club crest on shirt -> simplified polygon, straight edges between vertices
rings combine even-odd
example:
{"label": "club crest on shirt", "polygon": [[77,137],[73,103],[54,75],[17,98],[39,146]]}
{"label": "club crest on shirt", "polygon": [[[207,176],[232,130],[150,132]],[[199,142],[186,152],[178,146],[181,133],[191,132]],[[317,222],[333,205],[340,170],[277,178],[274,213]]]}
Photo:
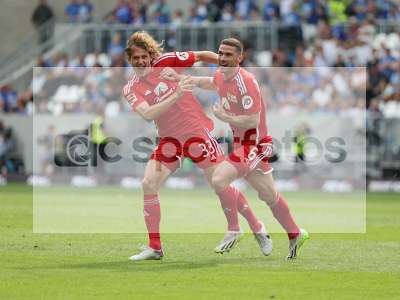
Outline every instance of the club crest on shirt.
{"label": "club crest on shirt", "polygon": [[246,110],[251,108],[253,104],[253,100],[249,95],[245,95],[242,99],[242,105],[245,110],[246,108]]}
{"label": "club crest on shirt", "polygon": [[158,96],[159,96],[165,93],[168,89],[168,85],[164,82],[160,82],[156,87],[154,90],[154,93]]}
{"label": "club crest on shirt", "polygon": [[188,59],[189,57],[189,53],[187,52],[176,52],[176,55],[178,59],[183,61]]}

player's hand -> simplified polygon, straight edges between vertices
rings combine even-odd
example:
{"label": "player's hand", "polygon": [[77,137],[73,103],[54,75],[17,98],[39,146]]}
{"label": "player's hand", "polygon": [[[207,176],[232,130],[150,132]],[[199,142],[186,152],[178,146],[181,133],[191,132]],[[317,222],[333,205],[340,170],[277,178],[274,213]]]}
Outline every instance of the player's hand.
{"label": "player's hand", "polygon": [[169,67],[166,67],[161,70],[159,78],[167,80],[172,81],[179,81],[181,80],[183,76],[177,73],[174,69]]}
{"label": "player's hand", "polygon": [[180,97],[186,92],[191,92],[195,85],[191,76],[183,76],[181,80],[180,80],[176,89],[176,93],[178,97]]}
{"label": "player's hand", "polygon": [[221,105],[219,104],[214,104],[212,108],[213,110],[214,115],[219,119],[225,122],[227,122],[227,115],[225,111]]}

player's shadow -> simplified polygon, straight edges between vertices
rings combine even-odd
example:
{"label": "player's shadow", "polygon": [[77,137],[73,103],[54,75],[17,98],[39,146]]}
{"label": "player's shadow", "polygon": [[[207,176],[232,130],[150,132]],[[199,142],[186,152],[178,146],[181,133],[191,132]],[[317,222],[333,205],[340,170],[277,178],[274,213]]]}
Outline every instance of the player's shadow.
{"label": "player's shadow", "polygon": [[48,266],[40,266],[24,268],[18,268],[23,270],[30,269],[65,269],[76,270],[81,269],[92,270],[97,269],[102,270],[140,272],[155,272],[153,271],[161,272],[165,271],[166,272],[173,270],[191,270],[205,268],[216,268],[225,264],[232,265],[245,265],[250,263],[253,264],[265,264],[266,262],[265,258],[261,257],[226,258],[220,257],[209,259],[203,259],[196,261],[163,260],[157,261],[140,261],[136,262],[125,259],[123,260],[98,262],[79,264],[63,264]]}
{"label": "player's shadow", "polygon": [[101,262],[71,265],[66,265],[62,267],[65,269],[103,269],[118,271],[149,272],[153,272],[157,269],[157,272],[176,270],[189,270],[194,269],[214,267],[219,264],[215,261],[190,262],[186,261],[185,262],[173,261],[167,261],[163,260],[159,261],[141,261],[137,262],[126,260],[118,261]]}
{"label": "player's shadow", "polygon": [[[225,259],[218,257],[217,258],[194,261],[184,261],[174,260],[170,261],[166,260],[154,261],[137,261],[137,262],[126,260],[80,264],[64,265],[63,268],[68,269],[107,269],[117,271],[132,271],[145,272],[147,271],[154,272],[156,267],[157,272],[161,271],[182,270],[190,270],[204,268],[211,268],[220,266],[226,264],[238,264],[242,265],[248,263],[250,259],[254,264],[254,261],[260,259],[260,264],[263,258],[233,258]],[[265,258],[262,262],[265,263]]]}

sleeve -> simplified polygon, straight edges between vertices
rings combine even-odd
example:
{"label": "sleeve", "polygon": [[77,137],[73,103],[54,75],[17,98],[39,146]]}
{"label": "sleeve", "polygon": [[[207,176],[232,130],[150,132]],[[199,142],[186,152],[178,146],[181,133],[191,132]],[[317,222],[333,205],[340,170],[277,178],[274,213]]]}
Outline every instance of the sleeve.
{"label": "sleeve", "polygon": [[132,85],[129,83],[125,85],[123,89],[123,93],[125,98],[128,102],[130,106],[133,111],[136,109],[139,104],[145,101],[145,99],[139,95],[136,95],[133,91]]}
{"label": "sleeve", "polygon": [[261,102],[262,100],[259,86],[255,78],[246,78],[244,81],[244,92],[242,96],[241,97],[242,112],[247,115],[255,114],[260,112],[262,107]]}
{"label": "sleeve", "polygon": [[186,51],[188,52],[173,52],[167,53],[158,58],[153,64],[154,67],[189,67],[193,66],[196,61],[194,52],[190,51]]}

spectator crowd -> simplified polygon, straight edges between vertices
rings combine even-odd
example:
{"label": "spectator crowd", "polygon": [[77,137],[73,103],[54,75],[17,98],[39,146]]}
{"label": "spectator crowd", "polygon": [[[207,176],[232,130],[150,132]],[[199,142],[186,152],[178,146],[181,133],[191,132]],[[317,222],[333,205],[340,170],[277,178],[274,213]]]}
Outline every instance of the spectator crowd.
{"label": "spectator crowd", "polygon": [[[400,21],[400,11],[394,0],[359,0],[355,1],[341,0],[305,0],[301,1],[291,0],[267,0],[263,1],[249,0],[193,0],[187,13],[180,9],[172,10],[167,0],[152,0],[148,1],[138,0],[118,0],[114,8],[105,18],[107,22],[111,22],[127,24],[141,24],[148,23],[163,24],[174,23],[197,24],[212,22],[251,21],[280,21],[286,26],[301,26],[302,21],[307,24],[315,25],[322,20],[328,21],[335,26],[347,22],[349,18],[353,16],[359,21],[364,21],[371,15],[381,20]],[[337,28],[338,34],[340,34],[340,28]]]}
{"label": "spectator crowd", "polygon": [[[180,10],[172,12],[167,0],[140,1],[118,0],[114,8],[105,18],[105,22],[132,24],[156,23],[161,24],[171,23],[172,28],[184,24],[199,24],[207,22],[255,20],[278,21],[280,25],[278,48],[267,51],[255,51],[251,38],[238,35],[246,44],[244,67],[283,67],[279,69],[265,69],[261,72],[254,69],[260,79],[261,87],[270,110],[281,110],[287,113],[302,111],[313,111],[334,113],[367,108],[391,116],[396,116],[400,109],[400,36],[398,32],[378,33],[377,20],[395,21],[400,19],[399,6],[392,1],[382,0],[370,0],[347,1],[329,0],[325,1],[311,0],[298,1],[290,0],[277,1],[266,0],[263,7],[258,6],[256,1],[248,0],[225,1],[195,0],[187,16]],[[36,67],[55,67],[50,69],[36,69],[30,89],[18,92],[9,85],[0,86],[0,112],[30,114],[34,111],[54,113],[92,111],[109,107],[113,111],[128,111],[125,102],[121,97],[121,89],[131,73],[124,56],[124,37],[117,31],[111,38],[103,53],[83,53],[73,58],[62,53],[49,59],[38,58]],[[87,0],[71,0],[64,9],[70,22],[88,22],[93,19],[94,6]],[[296,39],[292,45],[285,44],[285,34],[296,32]],[[350,67],[346,69],[330,69],[326,67]],[[353,67],[366,67],[366,72],[362,69]],[[167,39],[166,45],[172,45]],[[83,67],[92,67],[86,71]]]}
{"label": "spectator crowd", "polygon": [[[181,8],[173,10],[169,0],[117,0],[112,10],[105,15],[94,18],[95,6],[88,0],[69,0],[65,6],[64,13],[67,20],[72,23],[82,23],[103,20],[110,23],[131,24],[141,25],[146,23],[155,24],[181,23],[186,24],[198,24],[210,22],[255,21],[279,21],[286,26],[296,26],[300,27],[302,23],[316,25],[319,21],[324,20],[335,26],[345,23],[354,16],[358,21],[363,21],[372,16],[379,20],[400,21],[400,12],[398,2],[391,0],[358,0],[354,1],[346,0],[266,0],[262,1],[252,0],[191,0],[187,13]],[[45,21],[54,16],[51,8],[46,0],[40,0],[34,14],[41,15],[40,21]],[[340,27],[334,29],[340,34]]]}

